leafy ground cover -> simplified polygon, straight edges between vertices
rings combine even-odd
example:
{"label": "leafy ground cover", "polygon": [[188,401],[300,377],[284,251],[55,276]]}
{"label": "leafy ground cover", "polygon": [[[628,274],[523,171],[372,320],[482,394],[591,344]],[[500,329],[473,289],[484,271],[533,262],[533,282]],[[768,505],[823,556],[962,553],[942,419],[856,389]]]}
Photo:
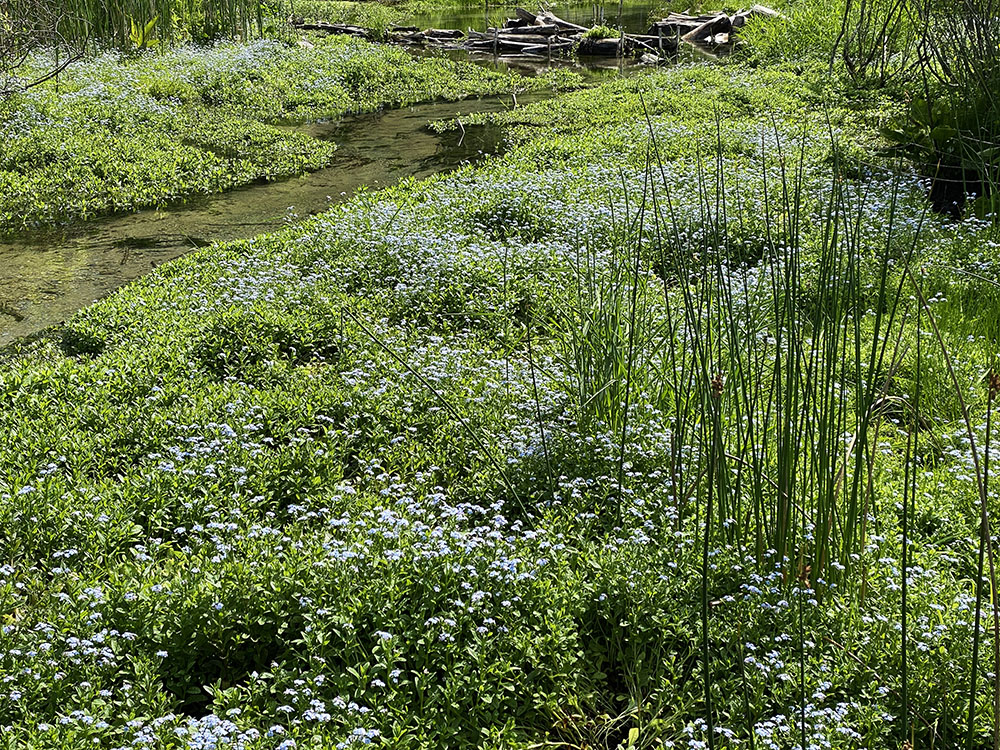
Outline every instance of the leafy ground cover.
{"label": "leafy ground cover", "polygon": [[17,747],[289,748],[294,747],[836,747],[985,747],[992,731],[994,613],[976,592],[979,514],[996,510],[995,482],[987,482],[989,379],[998,339],[997,239],[985,221],[948,222],[926,211],[926,184],[908,167],[871,158],[869,131],[800,75],[729,67],[683,67],[568,95],[508,115],[516,147],[504,156],[450,175],[367,194],[277,235],[196,251],[79,314],[57,334],[22,349],[0,373],[0,613],[0,728]]}
{"label": "leafy ground cover", "polygon": [[549,85],[546,79],[517,79],[470,64],[439,58],[416,59],[401,50],[345,38],[317,38],[310,49],[273,40],[175,48],[165,52],[130,55],[111,53],[73,65],[57,81],[0,102],[0,230],[11,230],[91,217],[98,214],[159,206],[191,195],[208,194],[259,180],[278,179],[326,165],[337,145],[277,126],[435,99],[502,93]]}

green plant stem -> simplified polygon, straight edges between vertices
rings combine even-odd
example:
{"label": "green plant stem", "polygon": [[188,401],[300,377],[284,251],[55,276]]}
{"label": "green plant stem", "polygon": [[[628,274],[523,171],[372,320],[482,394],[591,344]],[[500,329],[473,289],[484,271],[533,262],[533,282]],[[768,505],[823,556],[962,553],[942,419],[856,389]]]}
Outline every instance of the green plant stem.
{"label": "green plant stem", "polygon": [[521,509],[525,510],[517,492],[499,461],[454,406],[437,391],[429,381],[399,355],[378,338],[358,317],[353,311],[346,308],[343,312],[382,350],[400,364],[423,384],[428,390],[459,422],[473,441],[491,463],[498,473],[501,479]]}

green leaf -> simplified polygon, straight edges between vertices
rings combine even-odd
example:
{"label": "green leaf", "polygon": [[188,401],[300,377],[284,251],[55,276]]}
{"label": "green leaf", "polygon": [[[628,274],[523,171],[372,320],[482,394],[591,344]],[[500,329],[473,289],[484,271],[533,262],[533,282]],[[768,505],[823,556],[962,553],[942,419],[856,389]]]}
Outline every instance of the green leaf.
{"label": "green leaf", "polygon": [[910,117],[918,123],[929,126],[931,123],[931,112],[928,103],[923,99],[916,99],[911,102],[910,109]]}
{"label": "green leaf", "polygon": [[958,136],[959,131],[953,128],[944,125],[933,128],[930,132],[930,136],[934,143],[940,146],[952,140]]}
{"label": "green leaf", "polygon": [[881,135],[891,141],[904,144],[910,143],[912,139],[911,135],[901,129],[884,127],[881,130]]}

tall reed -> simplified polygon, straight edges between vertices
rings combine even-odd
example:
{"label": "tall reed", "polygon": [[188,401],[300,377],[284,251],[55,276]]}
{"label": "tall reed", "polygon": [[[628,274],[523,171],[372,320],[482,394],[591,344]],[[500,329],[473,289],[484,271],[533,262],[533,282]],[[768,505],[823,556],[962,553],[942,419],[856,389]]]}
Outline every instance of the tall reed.
{"label": "tall reed", "polygon": [[62,33],[68,37],[93,39],[104,43],[128,47],[133,24],[146,24],[155,20],[156,37],[163,42],[185,39],[205,40],[221,36],[246,36],[263,31],[265,12],[274,8],[266,5],[265,0],[112,0],[44,0],[58,7]]}
{"label": "tall reed", "polygon": [[[764,256],[755,275],[734,261],[740,250],[732,233],[747,217],[740,190],[727,187],[724,165],[717,163],[714,175],[702,175],[701,235],[696,248],[687,243],[666,181],[650,202],[661,261],[677,277],[676,289],[663,288],[668,317],[663,357],[668,364],[663,405],[669,408],[678,444],[696,442],[697,463],[681,461],[679,446],[670,471],[679,506],[699,494],[703,482],[715,505],[711,519],[721,539],[747,544],[762,561],[770,549],[791,580],[800,577],[811,587],[838,578],[851,568],[865,542],[865,516],[871,511],[866,493],[874,467],[871,440],[881,416],[880,405],[904,353],[898,343],[903,318],[901,280],[891,267],[909,263],[916,237],[902,237],[897,218],[898,191],[893,191],[881,247],[870,248],[864,208],[868,197],[839,179],[840,166],[835,164],[819,231],[806,238],[804,227],[815,222],[806,201],[805,153],[787,154],[776,132],[774,154],[762,147],[760,170],[766,229]],[[862,267],[874,281],[873,289],[861,282]],[[781,164],[776,177],[768,175],[768,163]],[[764,304],[746,304],[750,295]]]}

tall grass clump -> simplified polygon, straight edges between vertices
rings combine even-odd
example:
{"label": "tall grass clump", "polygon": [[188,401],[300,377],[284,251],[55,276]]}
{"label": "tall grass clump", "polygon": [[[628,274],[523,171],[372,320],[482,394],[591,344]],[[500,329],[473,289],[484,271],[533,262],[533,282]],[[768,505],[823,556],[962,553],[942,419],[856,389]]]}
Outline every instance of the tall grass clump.
{"label": "tall grass clump", "polygon": [[[671,412],[672,431],[694,442],[695,463],[678,461],[678,499],[684,512],[704,512],[722,538],[748,546],[758,560],[778,562],[789,580],[799,578],[814,586],[846,576],[866,543],[873,506],[874,442],[894,376],[907,355],[901,338],[905,320],[913,312],[904,302],[898,268],[909,262],[917,232],[897,220],[895,191],[887,199],[888,224],[880,228],[880,244],[872,247],[868,196],[834,170],[831,186],[819,211],[807,198],[802,154],[787,153],[775,134],[771,154],[762,143],[761,172],[762,203],[754,209],[738,189],[726,185],[726,172],[720,160],[713,175],[702,174],[697,234],[681,221],[667,183],[653,193],[645,222],[656,227],[650,243],[666,276],[663,291],[669,321],[657,325],[660,342],[627,351],[623,339],[626,325],[579,326],[572,341],[577,354],[591,350],[577,339],[596,328],[616,331],[601,350],[609,360],[589,389],[591,403],[603,398],[603,414],[626,401],[624,370],[651,372],[646,356],[670,363],[658,406]],[[741,262],[737,234],[749,211],[762,209],[765,232],[763,256],[757,266]],[[606,314],[611,321],[643,320],[620,292]],[[577,380],[588,383],[596,360],[585,358],[577,362]],[[648,325],[632,338],[653,341]],[[625,353],[645,355],[640,365],[631,365]],[[766,167],[775,157],[781,166],[777,171]]]}
{"label": "tall grass clump", "polygon": [[136,30],[149,26],[155,30],[156,39],[164,41],[207,40],[222,36],[243,37],[263,33],[265,16],[278,10],[277,5],[263,0],[120,0],[110,3],[99,0],[39,0],[44,3],[50,3],[57,9],[62,32],[67,36],[79,39],[89,39],[125,47],[138,45]]}
{"label": "tall grass clump", "polygon": [[[600,426],[619,433],[624,453],[630,402],[646,400],[666,418],[676,450],[669,467],[679,527],[692,520],[699,526],[702,698],[708,747],[712,747],[714,713],[719,637],[711,612],[721,585],[713,558],[725,547],[742,550],[750,564],[780,574],[781,587],[792,596],[800,644],[798,672],[801,747],[807,746],[806,644],[819,636],[807,629],[805,608],[845,587],[862,606],[868,594],[869,553],[882,543],[886,513],[900,518],[900,660],[901,742],[965,742],[953,728],[944,734],[924,719],[912,698],[911,615],[912,526],[918,503],[927,499],[919,480],[933,465],[934,428],[944,417],[925,393],[949,392],[956,399],[974,470],[980,534],[975,590],[973,655],[964,677],[969,681],[968,748],[978,747],[987,714],[997,723],[996,701],[984,708],[975,685],[982,670],[980,640],[997,643],[996,612],[989,605],[997,593],[988,486],[992,410],[1000,382],[994,374],[986,378],[986,450],[978,446],[971,408],[955,370],[950,343],[938,326],[923,279],[914,270],[926,217],[906,204],[898,179],[881,183],[889,192],[876,196],[865,183],[850,178],[857,166],[833,162],[824,188],[807,172],[806,139],[762,133],[759,172],[753,177],[759,200],[734,183],[720,155],[713,168],[699,166],[697,211],[678,196],[660,161],[652,125],[651,152],[663,181],[649,181],[627,231],[617,238],[627,249],[596,264],[591,253],[581,257],[573,273],[584,280],[579,307],[555,333],[565,351],[584,431]],[[887,488],[884,441],[900,446],[902,482],[898,496]],[[741,241],[747,223],[760,219],[766,233],[759,259],[747,259]],[[641,273],[639,259],[663,281],[661,305],[651,304],[649,278]],[[981,626],[992,611],[993,625]],[[649,383],[660,376],[660,390]]]}
{"label": "tall grass clump", "polygon": [[[658,386],[659,374],[653,366],[664,339],[662,325],[651,313],[648,300],[657,290],[648,283],[648,278],[636,272],[637,252],[627,243],[613,243],[612,249],[603,250],[585,242],[578,252],[573,270],[574,301],[560,312],[553,326],[561,345],[558,356],[569,374],[570,391],[583,428],[602,423],[619,432],[625,425],[629,393],[633,390],[643,393]],[[638,243],[639,228],[635,224],[620,229],[622,235],[631,236],[632,246]]]}
{"label": "tall grass clump", "polygon": [[[623,534],[637,505],[653,502],[636,480],[649,464],[636,436],[651,429],[659,440],[655,475],[673,507],[659,520],[688,547],[659,549],[666,579],[684,576],[691,616],[687,659],[697,662],[703,690],[689,694],[705,724],[705,746],[727,746],[713,733],[713,724],[751,728],[758,719],[745,671],[743,720],[728,669],[753,658],[717,614],[736,591],[758,593],[746,580],[760,575],[783,597],[782,639],[796,647],[779,668],[796,698],[787,715],[796,746],[808,747],[816,648],[832,648],[854,662],[869,634],[852,643],[819,625],[816,614],[828,606],[869,613],[877,600],[889,609],[882,655],[892,668],[890,704],[898,719],[882,738],[918,746],[980,747],[992,715],[995,633],[991,633],[996,591],[987,485],[991,417],[987,418],[985,455],[973,415],[993,410],[993,390],[970,398],[965,387],[971,349],[956,351],[953,312],[937,302],[936,282],[923,275],[928,237],[940,229],[909,170],[890,164],[873,179],[844,157],[833,134],[823,169],[817,169],[815,143],[821,137],[761,126],[756,154],[734,166],[721,129],[714,149],[707,144],[683,169],[697,173],[693,183],[678,179],[677,161],[661,158],[660,126],[651,122],[648,164],[612,202],[605,234],[579,241],[566,274],[569,301],[548,322],[580,445],[601,445],[604,452],[575,508],[593,515],[613,539]],[[979,535],[956,544],[955,562],[964,573],[967,635],[947,709],[928,705],[927,606],[928,529],[934,529],[934,473],[959,470],[942,457],[941,430],[950,423],[960,434],[969,481],[962,485],[964,524]],[[572,476],[561,458],[560,423],[544,423],[544,408],[535,408],[546,460],[557,467],[536,499]],[[986,321],[972,325],[970,341],[991,331]],[[741,563],[734,571],[720,561],[729,553]]]}
{"label": "tall grass clump", "polygon": [[745,45],[745,54],[752,61],[759,63],[785,62],[799,65],[828,61],[833,41],[837,38],[849,0],[834,0],[826,4],[812,2],[783,4],[780,18],[768,19],[751,17],[740,33]]}

